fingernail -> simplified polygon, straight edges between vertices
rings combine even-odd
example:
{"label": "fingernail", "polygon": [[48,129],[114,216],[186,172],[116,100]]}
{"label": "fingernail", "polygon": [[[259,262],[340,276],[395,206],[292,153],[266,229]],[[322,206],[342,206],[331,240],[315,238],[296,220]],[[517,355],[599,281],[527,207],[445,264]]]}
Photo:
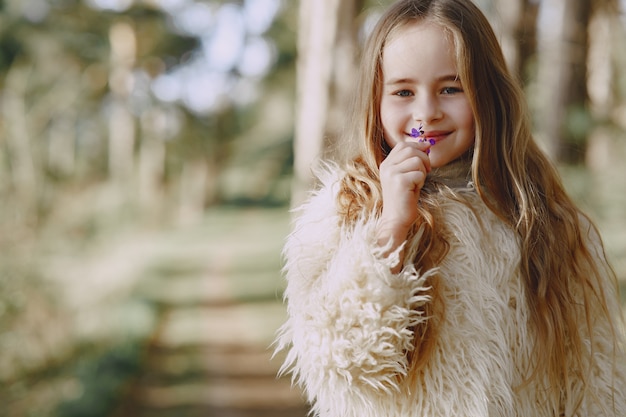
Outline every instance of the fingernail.
{"label": "fingernail", "polygon": [[430,138],[429,140],[428,140],[431,145],[435,145],[436,142],[435,139]]}
{"label": "fingernail", "polygon": [[430,153],[430,149],[428,149],[425,151],[428,156]]}

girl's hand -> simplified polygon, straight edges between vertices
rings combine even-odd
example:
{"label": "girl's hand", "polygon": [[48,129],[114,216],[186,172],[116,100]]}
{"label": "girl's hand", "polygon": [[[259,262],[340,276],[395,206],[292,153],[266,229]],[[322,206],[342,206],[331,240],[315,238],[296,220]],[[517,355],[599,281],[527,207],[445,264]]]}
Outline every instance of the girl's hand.
{"label": "girl's hand", "polygon": [[378,233],[378,244],[385,245],[392,239],[392,251],[405,240],[409,229],[417,217],[417,203],[427,175],[431,171],[430,161],[427,152],[431,145],[427,142],[420,142],[408,140],[396,144],[380,166],[380,175],[382,191],[383,206]]}

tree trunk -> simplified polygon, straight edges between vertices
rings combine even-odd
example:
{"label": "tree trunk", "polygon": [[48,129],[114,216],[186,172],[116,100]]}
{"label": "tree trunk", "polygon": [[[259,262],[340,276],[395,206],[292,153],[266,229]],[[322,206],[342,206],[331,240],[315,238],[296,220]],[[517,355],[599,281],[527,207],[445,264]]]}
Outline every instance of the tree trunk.
{"label": "tree trunk", "polygon": [[362,0],[301,0],[299,18],[298,50],[296,98],[296,115],[294,149],[294,182],[292,190],[292,205],[298,205],[304,200],[306,193],[314,184],[312,169],[319,158],[328,156],[328,145],[332,142],[345,118],[346,104],[343,100],[350,95],[355,70],[356,30],[353,22],[358,11],[362,6]]}
{"label": "tree trunk", "polygon": [[520,78],[523,82],[527,82],[530,63],[536,54],[537,44],[537,20],[539,8],[539,2],[532,0],[481,0],[478,4],[489,20],[500,42],[509,69]]}
{"label": "tree trunk", "polygon": [[141,141],[139,145],[137,169],[138,183],[138,192],[139,202],[143,210],[147,213],[155,214],[155,208],[159,206],[163,196],[162,190],[165,174],[166,147],[165,146],[167,126],[167,114],[156,106],[145,114],[141,119]]}
{"label": "tree trunk", "polygon": [[491,4],[484,5],[483,9],[488,16],[498,37],[506,60],[510,70],[517,73],[520,62],[519,40],[517,37],[522,15],[522,0],[491,0]]}
{"label": "tree trunk", "polygon": [[516,37],[519,50],[518,51],[517,72],[524,83],[527,83],[530,78],[533,78],[528,74],[531,70],[531,63],[536,58],[537,48],[537,25],[539,10],[539,2],[532,0],[522,0],[522,12],[518,22]]}
{"label": "tree trunk", "polygon": [[131,92],[132,78],[132,73],[136,57],[136,38],[134,30],[128,23],[120,21],[112,26],[109,35],[111,47],[111,71],[109,83],[111,90],[111,105],[109,121],[109,176],[123,186],[127,186],[132,178],[134,169],[135,127],[135,120],[129,108],[128,100]]}
{"label": "tree trunk", "polygon": [[546,23],[551,26],[544,31],[542,42],[544,46],[541,57],[540,87],[544,94],[539,101],[544,106],[539,113],[543,116],[540,121],[542,133],[545,137],[548,152],[554,159],[567,163],[579,163],[584,161],[587,135],[591,127],[591,117],[588,111],[587,74],[588,30],[592,8],[592,0],[570,0],[566,6],[559,0],[544,0],[544,7],[550,8],[558,18]]}
{"label": "tree trunk", "polygon": [[615,151],[615,141],[617,137],[614,132],[616,109],[620,108],[620,97],[619,90],[621,70],[625,65],[620,63],[619,49],[623,43],[625,27],[620,20],[620,6],[617,0],[604,0],[599,2],[589,24],[588,78],[587,83],[589,98],[589,108],[594,120],[599,122],[594,127],[588,138],[585,159],[586,166],[591,170],[600,171],[609,166],[621,164],[621,155]]}
{"label": "tree trunk", "polygon": [[40,173],[40,165],[36,162],[35,150],[31,141],[31,134],[29,130],[29,124],[26,100],[28,81],[31,74],[31,68],[14,65],[9,71],[6,82],[6,86],[2,99],[4,122],[0,124],[4,131],[2,135],[5,140],[10,163],[9,164],[10,187],[14,190],[15,196],[23,210],[22,216],[28,216],[35,211]]}
{"label": "tree trunk", "polygon": [[563,104],[566,110],[565,126],[561,126],[562,132],[562,140],[560,144],[558,158],[567,163],[579,163],[584,162],[587,137],[591,129],[591,117],[588,106],[589,102],[587,88],[587,62],[589,38],[588,30],[592,8],[592,0],[576,0],[566,8],[563,36],[565,59],[563,69],[563,77],[567,83],[564,86]]}

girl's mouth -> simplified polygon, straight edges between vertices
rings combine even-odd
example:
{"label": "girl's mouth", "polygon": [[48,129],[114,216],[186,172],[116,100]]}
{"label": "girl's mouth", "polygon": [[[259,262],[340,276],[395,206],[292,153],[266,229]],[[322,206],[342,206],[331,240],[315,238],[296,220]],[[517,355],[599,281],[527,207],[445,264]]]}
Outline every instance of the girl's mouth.
{"label": "girl's mouth", "polygon": [[432,145],[434,145],[438,142],[446,138],[451,132],[449,131],[435,130],[437,131],[430,131],[424,132],[422,124],[417,129],[412,127],[410,137],[415,138],[419,138],[417,142],[428,142]]}
{"label": "girl's mouth", "polygon": [[430,131],[428,132],[424,132],[423,136],[425,140],[431,143],[431,145],[435,145],[438,142],[446,138],[451,132],[447,131]]}

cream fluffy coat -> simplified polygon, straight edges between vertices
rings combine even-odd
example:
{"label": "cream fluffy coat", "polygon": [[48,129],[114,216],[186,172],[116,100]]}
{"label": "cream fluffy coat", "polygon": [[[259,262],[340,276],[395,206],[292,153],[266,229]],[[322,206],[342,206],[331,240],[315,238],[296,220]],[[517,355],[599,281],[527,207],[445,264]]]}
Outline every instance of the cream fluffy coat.
{"label": "cream fluffy coat", "polygon": [[[457,191],[467,198],[473,209],[457,201],[443,201],[444,219],[450,230],[450,250],[443,262],[434,270],[418,271],[408,261],[399,274],[390,273],[398,254],[384,258],[375,243],[376,221],[359,220],[354,228],[341,228],[335,204],[341,171],[332,168],[322,179],[322,186],[300,210],[284,250],[288,317],[277,340],[278,350],[289,350],[282,372],[292,372],[295,381],[303,387],[315,415],[323,417],[516,417],[571,416],[575,403],[565,394],[559,404],[549,398],[541,381],[534,381],[520,389],[520,383],[532,365],[533,334],[528,330],[529,313],[525,300],[525,288],[519,274],[519,248],[514,233],[488,209],[469,185]],[[626,416],[626,361],[615,348],[608,324],[598,320],[592,381],[575,416]],[[445,314],[434,353],[423,372],[412,385],[407,377],[407,351],[412,349],[412,325],[429,318],[419,314],[419,306],[430,301],[428,294],[429,277],[438,273],[444,281]],[[619,315],[619,306],[613,286],[605,285],[611,313]],[[405,242],[409,249],[419,239],[419,233],[413,242]],[[614,354],[619,357],[615,368],[612,361]],[[574,386],[571,391],[580,392],[582,386]]]}

